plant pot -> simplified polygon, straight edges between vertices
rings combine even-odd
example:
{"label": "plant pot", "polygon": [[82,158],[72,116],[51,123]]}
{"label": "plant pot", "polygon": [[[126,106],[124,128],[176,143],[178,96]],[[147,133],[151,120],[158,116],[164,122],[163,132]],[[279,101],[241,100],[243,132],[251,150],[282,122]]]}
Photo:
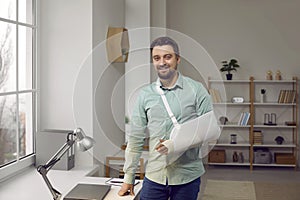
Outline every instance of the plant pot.
{"label": "plant pot", "polygon": [[232,80],[232,76],[234,75],[231,74],[226,74],[227,81],[228,80]]}

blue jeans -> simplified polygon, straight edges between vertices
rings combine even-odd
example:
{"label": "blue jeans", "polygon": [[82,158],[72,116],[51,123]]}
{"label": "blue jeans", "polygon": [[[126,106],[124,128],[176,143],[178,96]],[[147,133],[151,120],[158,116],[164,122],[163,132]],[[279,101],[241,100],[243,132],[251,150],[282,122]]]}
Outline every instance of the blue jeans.
{"label": "blue jeans", "polygon": [[140,196],[140,200],[168,200],[170,197],[170,200],[197,200],[198,194],[200,190],[200,185],[201,181],[200,177],[186,184],[178,185],[164,185],[156,183],[150,180],[145,177],[143,181],[143,185]]}

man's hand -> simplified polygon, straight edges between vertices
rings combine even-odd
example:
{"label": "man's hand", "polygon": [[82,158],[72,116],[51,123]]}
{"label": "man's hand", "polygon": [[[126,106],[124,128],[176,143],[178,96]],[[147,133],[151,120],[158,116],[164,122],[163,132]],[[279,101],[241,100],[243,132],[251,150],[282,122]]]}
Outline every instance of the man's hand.
{"label": "man's hand", "polygon": [[135,195],[134,192],[134,185],[132,184],[123,183],[120,190],[119,189],[118,195],[121,196],[129,195],[129,194],[133,196]]}
{"label": "man's hand", "polygon": [[168,149],[165,145],[161,144],[166,140],[160,139],[160,143],[157,145],[155,149],[161,154],[166,155],[168,154]]}

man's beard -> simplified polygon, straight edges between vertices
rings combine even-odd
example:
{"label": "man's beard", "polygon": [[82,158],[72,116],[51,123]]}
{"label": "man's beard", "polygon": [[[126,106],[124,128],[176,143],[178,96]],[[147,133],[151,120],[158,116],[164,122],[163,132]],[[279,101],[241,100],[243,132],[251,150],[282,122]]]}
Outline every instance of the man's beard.
{"label": "man's beard", "polygon": [[[170,79],[170,78],[175,76],[177,67],[177,65],[175,69],[171,68],[170,67],[166,65],[161,65],[163,66],[159,66],[158,69],[158,77],[161,79],[167,80]],[[165,69],[163,68],[167,68],[170,70],[166,73],[160,73],[159,70],[161,69]]]}

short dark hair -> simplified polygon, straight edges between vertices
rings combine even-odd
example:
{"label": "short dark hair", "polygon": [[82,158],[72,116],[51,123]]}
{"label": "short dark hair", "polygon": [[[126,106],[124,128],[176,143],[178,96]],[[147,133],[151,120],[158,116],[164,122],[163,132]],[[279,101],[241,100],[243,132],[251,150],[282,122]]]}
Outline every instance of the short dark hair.
{"label": "short dark hair", "polygon": [[160,37],[158,38],[153,41],[152,42],[150,46],[150,51],[152,56],[152,54],[153,48],[157,46],[161,46],[168,45],[172,46],[173,49],[177,57],[179,57],[180,56],[179,51],[178,44],[172,39],[170,37],[164,36],[165,37]]}

